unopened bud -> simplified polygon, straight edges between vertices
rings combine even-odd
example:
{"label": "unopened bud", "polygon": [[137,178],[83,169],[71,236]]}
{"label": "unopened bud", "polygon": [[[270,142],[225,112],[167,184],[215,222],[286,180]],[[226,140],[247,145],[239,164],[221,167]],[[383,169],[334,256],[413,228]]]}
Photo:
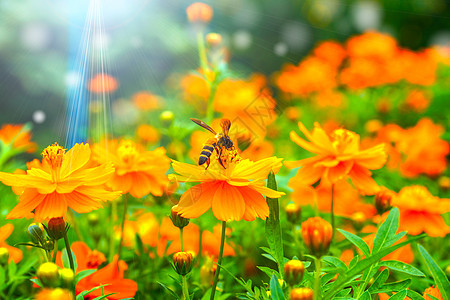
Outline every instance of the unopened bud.
{"label": "unopened bud", "polygon": [[173,225],[181,229],[188,225],[189,223],[189,219],[182,217],[177,211],[177,205],[176,205],[172,207],[171,212],[170,218],[171,218]]}
{"label": "unopened bud", "polygon": [[8,249],[4,247],[0,247],[0,266],[6,266],[8,264],[9,256],[9,251]]}
{"label": "unopened bud", "polygon": [[49,220],[47,228],[47,232],[50,237],[54,240],[56,241],[62,238],[63,238],[66,233],[66,224],[63,218],[61,217],[57,217],[59,218],[53,218]]}
{"label": "unopened bud", "polygon": [[74,280],[75,276],[74,272],[70,269],[66,268],[59,270],[60,278],[62,282],[62,286],[70,290],[73,288]]}
{"label": "unopened bud", "polygon": [[188,20],[192,23],[209,23],[211,20],[213,16],[213,9],[208,5],[204,3],[198,2],[191,4],[186,10]]}
{"label": "unopened bud", "polygon": [[385,188],[382,188],[375,196],[375,206],[377,211],[379,215],[381,215],[389,210],[390,210],[391,206],[392,198],[395,194],[391,191]]}
{"label": "unopened bud", "polygon": [[290,223],[294,224],[298,224],[300,222],[301,218],[301,207],[298,205],[294,203],[290,203],[286,206],[285,210],[286,210],[287,219]]}
{"label": "unopened bud", "polygon": [[52,251],[54,248],[54,243],[56,243],[52,240],[46,240],[48,241],[44,241],[44,243],[42,245],[43,248],[48,251]]}
{"label": "unopened bud", "polygon": [[176,270],[178,274],[184,276],[190,272],[192,268],[192,266],[193,256],[191,252],[178,252],[173,255],[173,262]]}
{"label": "unopened bud", "polygon": [[309,288],[294,288],[296,289],[292,289],[290,295],[290,300],[312,300],[313,298],[313,290]]}
{"label": "unopened bud", "polygon": [[162,112],[161,112],[160,116],[160,120],[164,128],[165,127],[169,127],[172,123],[174,119],[174,115],[172,111],[167,110]]}
{"label": "unopened bud", "polygon": [[366,217],[364,213],[362,212],[354,212],[356,213],[352,214],[351,218],[353,222],[355,229],[360,230],[362,229],[365,221],[366,221]]}
{"label": "unopened bud", "polygon": [[29,225],[28,230],[29,233],[33,242],[36,243],[43,243],[44,239],[43,227],[42,224],[38,223],[31,223],[33,224]]}
{"label": "unopened bud", "polygon": [[438,180],[438,184],[441,189],[445,190],[449,190],[450,188],[450,177],[446,176],[441,176]]}
{"label": "unopened bud", "polygon": [[73,300],[75,299],[73,295],[69,290],[60,288],[44,288],[37,294],[35,300]]}
{"label": "unopened bud", "polygon": [[48,262],[41,264],[38,269],[36,274],[38,278],[44,287],[55,287],[59,286],[60,280],[59,269],[57,265],[53,263],[49,262]]}
{"label": "unopened bud", "polygon": [[285,279],[287,283],[291,286],[295,286],[301,282],[304,274],[305,269],[303,263],[299,260],[291,260],[286,263],[284,267]]}
{"label": "unopened bud", "polygon": [[95,227],[99,222],[99,217],[98,213],[92,212],[94,213],[89,213],[88,216],[88,223],[91,227]]}
{"label": "unopened bud", "polygon": [[210,33],[206,35],[206,40],[207,44],[211,47],[216,47],[220,45],[222,41],[222,37],[220,34],[216,33]]}
{"label": "unopened bud", "polygon": [[331,242],[332,234],[333,229],[330,223],[319,217],[310,218],[301,224],[301,229],[304,242],[311,252],[311,253],[317,257],[320,257],[328,252],[329,247]]}

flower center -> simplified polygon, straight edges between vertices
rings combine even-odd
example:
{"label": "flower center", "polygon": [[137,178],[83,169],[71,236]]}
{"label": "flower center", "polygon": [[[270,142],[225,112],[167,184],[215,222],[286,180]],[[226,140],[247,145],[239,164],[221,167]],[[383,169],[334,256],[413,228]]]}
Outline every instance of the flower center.
{"label": "flower center", "polygon": [[117,151],[119,157],[123,162],[128,163],[132,163],[137,155],[138,153],[135,143],[129,140],[125,140],[127,141],[122,141]]}
{"label": "flower center", "polygon": [[340,128],[333,131],[330,136],[332,140],[332,144],[335,149],[339,152],[343,152],[347,146],[353,142],[354,140],[355,134],[345,129]]}
{"label": "flower center", "polygon": [[54,144],[45,148],[41,154],[43,157],[43,161],[45,161],[54,169],[61,167],[63,159],[64,159],[65,151],[67,149],[65,149],[60,146],[55,142]]}
{"label": "flower center", "polygon": [[88,252],[87,261],[87,267],[89,268],[93,268],[97,269],[102,263],[106,261],[104,254],[96,250],[95,250]]}

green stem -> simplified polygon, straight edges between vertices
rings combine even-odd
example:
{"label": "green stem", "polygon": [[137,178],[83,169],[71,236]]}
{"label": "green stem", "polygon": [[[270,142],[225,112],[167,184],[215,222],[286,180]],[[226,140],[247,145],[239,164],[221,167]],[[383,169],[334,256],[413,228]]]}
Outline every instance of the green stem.
{"label": "green stem", "polygon": [[123,216],[121,224],[121,229],[120,242],[118,248],[118,254],[119,258],[121,257],[122,247],[124,236],[124,228],[128,211],[128,194],[125,194],[123,198]]}
{"label": "green stem", "polygon": [[[114,230],[110,230],[109,250],[109,261],[112,261],[114,256],[115,233],[115,231]],[[111,213],[110,228],[114,228],[114,224],[116,219],[117,219],[117,201],[119,200],[115,199],[117,200],[113,200],[111,204]]]}
{"label": "green stem", "polygon": [[320,279],[321,271],[321,260],[320,258],[316,258],[315,261],[315,266],[316,270],[315,271],[314,290],[314,300],[318,300],[321,299]]}
{"label": "green stem", "polygon": [[199,54],[200,64],[201,67],[205,76],[206,76],[206,72],[208,68],[208,63],[206,53],[206,49],[202,30],[199,30],[197,33],[197,42]]}
{"label": "green stem", "polygon": [[54,246],[53,255],[52,262],[54,263],[56,262],[56,258],[58,249],[58,241],[56,241],[58,240],[54,241]]}
{"label": "green stem", "polygon": [[190,300],[188,286],[187,280],[187,276],[182,276],[182,283],[183,299],[186,300]]}
{"label": "green stem", "polygon": [[180,228],[180,251],[183,252],[184,252],[183,239],[183,228]]}
{"label": "green stem", "polygon": [[299,238],[298,237],[299,235],[297,231],[296,224],[292,224],[292,231],[294,238],[294,243],[296,252],[297,251],[299,259],[303,258],[301,245]]}
{"label": "green stem", "polygon": [[334,184],[332,184],[331,187],[331,216],[332,234],[332,238],[331,240],[333,241],[335,234],[336,229],[335,227],[335,223],[334,206]]}
{"label": "green stem", "polygon": [[64,235],[64,240],[67,253],[69,259],[70,267],[75,274],[74,260],[73,262],[72,252],[70,248],[70,245],[69,240],[67,234],[67,230]]}
{"label": "green stem", "polygon": [[221,241],[219,255],[218,260],[216,273],[215,274],[211,292],[210,300],[213,300],[215,295],[217,283],[219,278],[220,271],[222,263],[223,256],[223,252],[225,241],[226,221],[224,221],[223,220],[222,225]]}

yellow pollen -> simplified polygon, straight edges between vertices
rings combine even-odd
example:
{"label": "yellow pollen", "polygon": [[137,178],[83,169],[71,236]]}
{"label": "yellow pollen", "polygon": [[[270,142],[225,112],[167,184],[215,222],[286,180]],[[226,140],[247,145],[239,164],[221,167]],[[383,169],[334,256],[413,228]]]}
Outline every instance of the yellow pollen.
{"label": "yellow pollen", "polygon": [[127,141],[122,141],[117,151],[119,158],[123,161],[127,163],[129,163],[133,162],[138,153],[135,143],[129,140],[125,140]]}
{"label": "yellow pollen", "polygon": [[354,137],[354,133],[351,132],[345,129],[340,128],[333,131],[330,136],[332,140],[332,143],[333,147],[339,151],[342,150],[353,141]]}
{"label": "yellow pollen", "polygon": [[40,154],[43,156],[43,160],[47,161],[53,168],[60,167],[64,158],[65,153],[65,149],[60,146],[55,142],[54,144],[49,146],[43,150],[44,151]]}

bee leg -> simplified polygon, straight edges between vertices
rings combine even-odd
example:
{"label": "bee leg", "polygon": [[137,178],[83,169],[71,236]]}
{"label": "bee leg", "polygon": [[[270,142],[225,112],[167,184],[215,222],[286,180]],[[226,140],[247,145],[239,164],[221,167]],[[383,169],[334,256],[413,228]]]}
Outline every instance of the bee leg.
{"label": "bee leg", "polygon": [[207,170],[210,164],[210,158],[209,156],[206,162],[207,166],[206,166],[205,170]]}

